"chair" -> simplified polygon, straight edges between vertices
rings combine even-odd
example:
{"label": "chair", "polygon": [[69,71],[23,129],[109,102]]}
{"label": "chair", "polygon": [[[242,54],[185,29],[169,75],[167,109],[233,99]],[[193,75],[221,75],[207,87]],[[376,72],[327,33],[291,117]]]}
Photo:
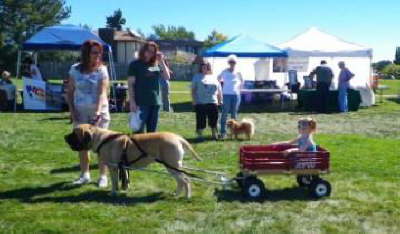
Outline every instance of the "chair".
{"label": "chair", "polygon": [[8,109],[8,103],[7,92],[4,90],[0,89],[0,111],[7,111]]}

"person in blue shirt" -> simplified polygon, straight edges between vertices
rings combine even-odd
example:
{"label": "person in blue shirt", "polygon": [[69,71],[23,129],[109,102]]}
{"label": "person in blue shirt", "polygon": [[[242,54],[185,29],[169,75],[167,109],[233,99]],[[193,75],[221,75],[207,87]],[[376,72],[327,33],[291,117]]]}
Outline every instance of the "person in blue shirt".
{"label": "person in blue shirt", "polygon": [[338,98],[339,108],[340,112],[348,112],[348,88],[350,87],[349,82],[354,76],[354,74],[346,67],[344,62],[342,61],[341,60],[338,64],[339,68],[340,68],[339,81],[338,89],[339,93]]}

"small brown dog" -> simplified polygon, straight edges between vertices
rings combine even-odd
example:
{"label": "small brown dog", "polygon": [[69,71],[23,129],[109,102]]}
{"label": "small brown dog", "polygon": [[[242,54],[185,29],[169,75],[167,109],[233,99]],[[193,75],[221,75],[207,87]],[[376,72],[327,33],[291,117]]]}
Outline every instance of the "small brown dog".
{"label": "small brown dog", "polygon": [[244,134],[246,135],[248,140],[250,140],[253,136],[255,131],[255,127],[254,122],[252,119],[243,119],[240,122],[233,119],[231,119],[227,121],[227,126],[230,130],[230,134],[229,134],[231,139],[232,139],[234,135],[235,139],[238,139],[238,134]]}

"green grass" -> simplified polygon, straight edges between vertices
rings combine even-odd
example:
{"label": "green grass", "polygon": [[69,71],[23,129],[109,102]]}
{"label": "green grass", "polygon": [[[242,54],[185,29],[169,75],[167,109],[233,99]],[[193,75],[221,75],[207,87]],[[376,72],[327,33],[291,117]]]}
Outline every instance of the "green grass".
{"label": "green grass", "polygon": [[[220,187],[197,183],[193,185],[193,196],[192,200],[176,199],[172,194],[176,184],[170,177],[143,172],[132,172],[131,190],[115,198],[109,197],[109,189],[99,189],[93,184],[80,187],[71,186],[70,182],[78,176],[77,155],[64,143],[63,136],[71,130],[66,113],[0,113],[0,233],[83,233],[127,233],[279,233],[399,233],[400,198],[400,142],[399,122],[400,106],[399,101],[387,100],[382,104],[350,114],[313,115],[318,121],[317,143],[331,151],[331,174],[324,176],[332,184],[333,190],[331,197],[317,201],[309,199],[305,191],[297,187],[294,176],[267,176],[261,177],[269,190],[269,197],[262,203],[246,202],[236,187],[224,190]],[[255,140],[250,141],[230,141],[218,142],[210,141],[194,144],[194,148],[205,159],[201,162],[195,162],[189,154],[185,158],[186,164],[197,167],[224,171],[233,177],[238,171],[238,147],[244,144],[265,144],[291,138],[296,135],[296,120],[304,114],[286,111],[280,113],[267,105],[242,108],[241,117],[250,117],[255,120],[257,127]],[[161,113],[160,130],[178,133],[189,139],[194,139],[194,113],[190,112],[189,94],[172,93],[176,113]],[[112,114],[111,129],[128,133],[126,113]],[[188,82],[173,82],[171,90],[186,91]],[[97,180],[96,160],[93,160],[92,179]],[[153,164],[152,169],[164,171],[160,166]]]}
{"label": "green grass", "polygon": [[386,85],[390,88],[388,89],[383,91],[383,94],[386,95],[400,95],[400,80],[386,80],[380,79],[379,82],[380,85]]}

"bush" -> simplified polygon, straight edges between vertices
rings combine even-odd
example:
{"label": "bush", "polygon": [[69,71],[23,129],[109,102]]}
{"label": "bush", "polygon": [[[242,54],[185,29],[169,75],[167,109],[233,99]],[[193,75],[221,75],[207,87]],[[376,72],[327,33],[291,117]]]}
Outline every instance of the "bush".
{"label": "bush", "polygon": [[388,64],[390,65],[385,66],[382,72],[385,78],[394,79],[400,79],[400,65],[392,64]]}

